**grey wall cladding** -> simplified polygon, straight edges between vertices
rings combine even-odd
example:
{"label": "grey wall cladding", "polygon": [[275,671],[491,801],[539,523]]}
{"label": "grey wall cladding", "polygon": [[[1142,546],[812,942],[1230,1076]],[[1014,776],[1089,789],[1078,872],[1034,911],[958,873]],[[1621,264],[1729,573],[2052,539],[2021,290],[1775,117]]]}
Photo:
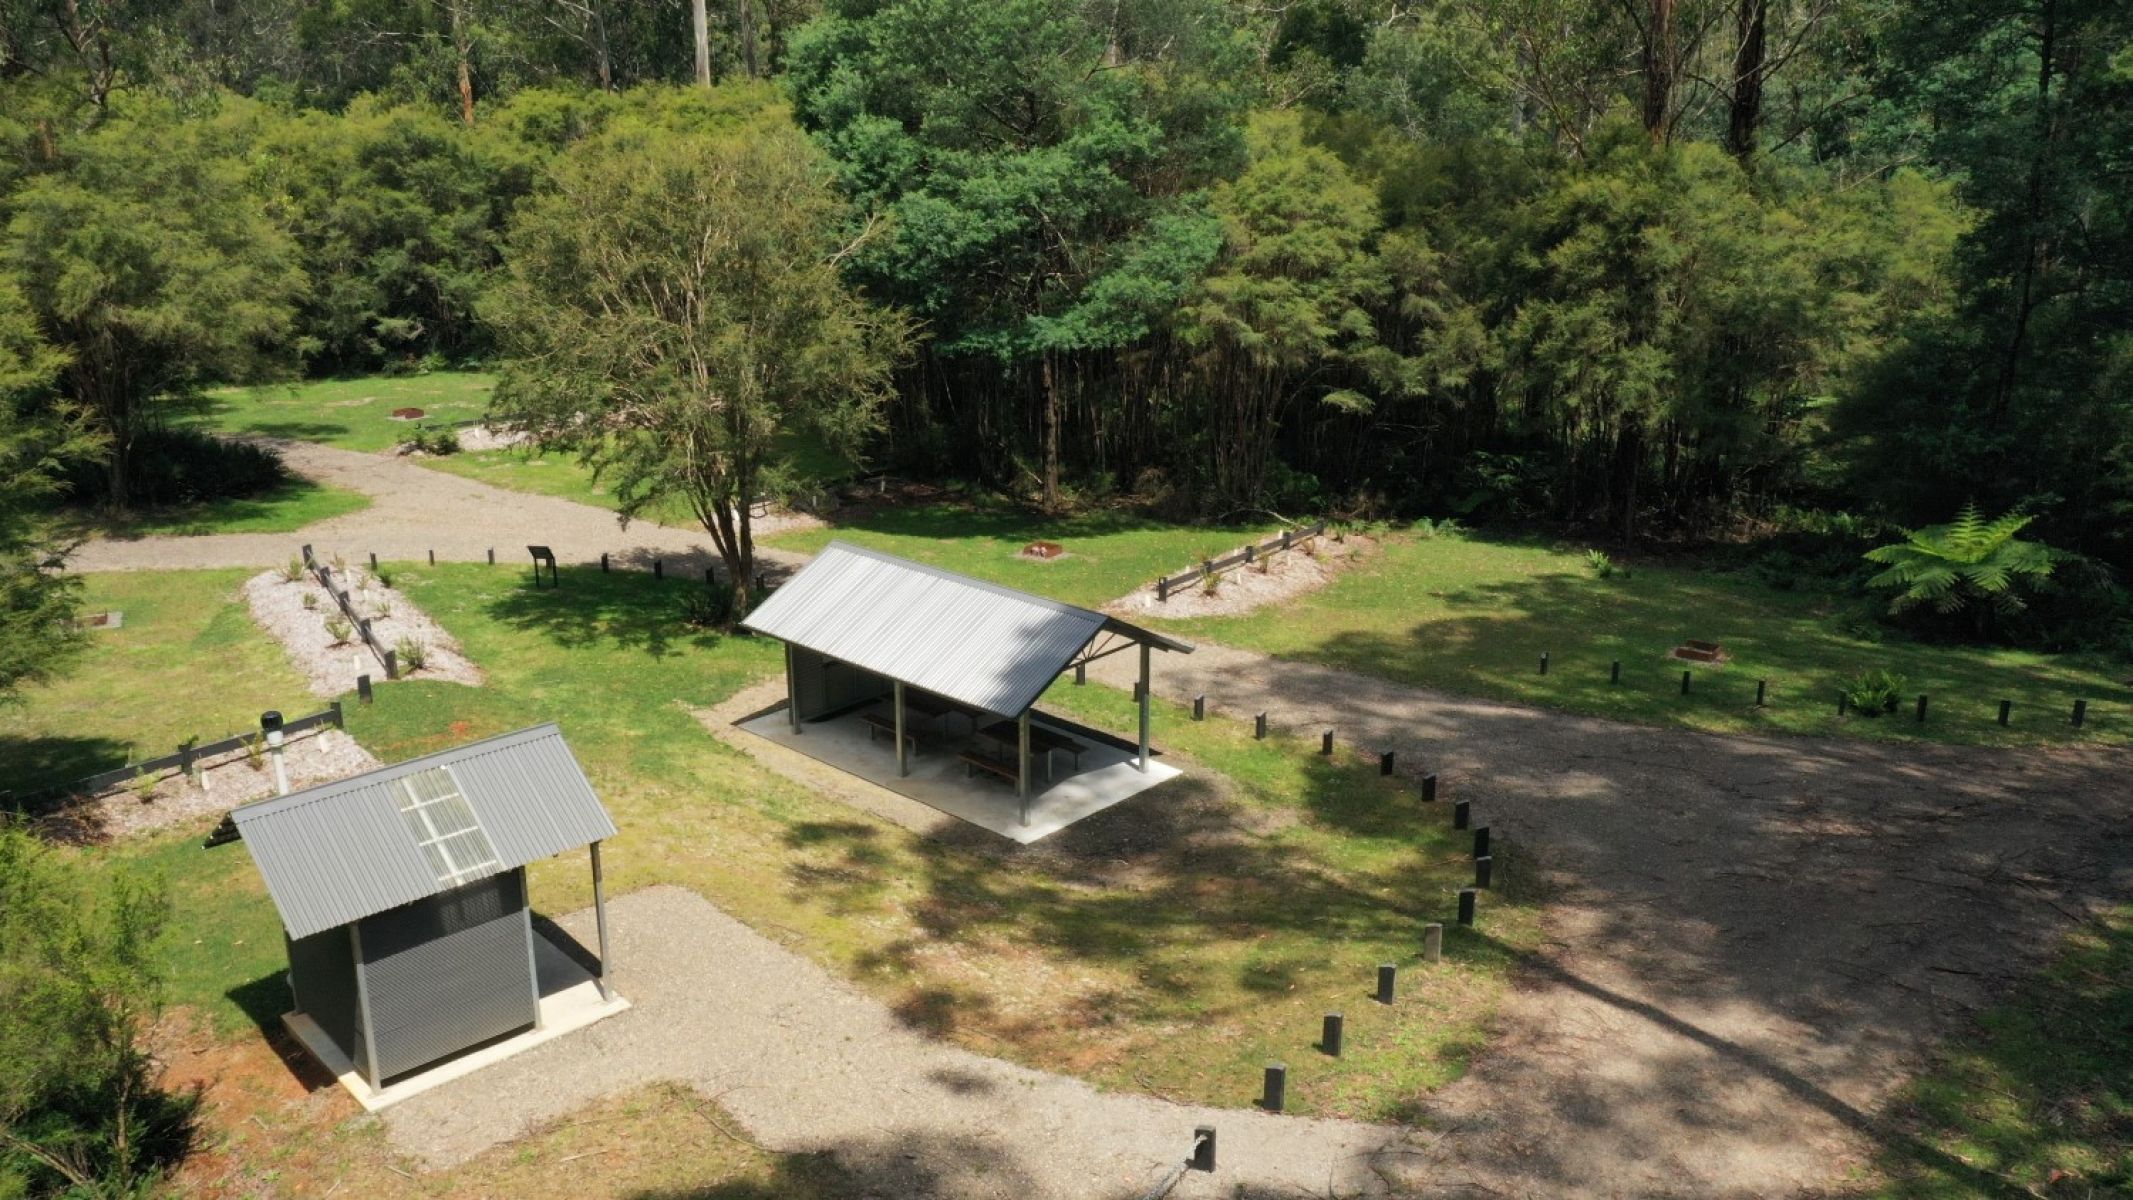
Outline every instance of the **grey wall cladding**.
{"label": "grey wall cladding", "polygon": [[523,868],[493,876],[421,901],[369,917],[360,922],[364,978],[368,989],[376,1056],[373,1078],[384,1081],[490,1039],[533,1025],[536,1018],[533,968]]}
{"label": "grey wall cladding", "polygon": [[352,1062],[361,1061],[357,988],[353,955],[347,927],[336,927],[308,937],[288,941],[291,983],[297,1010],[309,1016]]}
{"label": "grey wall cladding", "polygon": [[793,650],[793,669],[798,711],[803,720],[842,710],[860,702],[890,696],[893,690],[893,682],[882,676],[829,658],[812,650],[795,646]]}

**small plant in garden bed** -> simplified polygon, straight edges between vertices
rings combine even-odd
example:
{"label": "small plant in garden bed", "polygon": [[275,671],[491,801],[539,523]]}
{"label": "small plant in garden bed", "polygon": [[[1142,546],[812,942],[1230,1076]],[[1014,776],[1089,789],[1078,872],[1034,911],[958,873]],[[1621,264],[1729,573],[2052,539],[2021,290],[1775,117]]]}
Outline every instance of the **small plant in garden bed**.
{"label": "small plant in garden bed", "polygon": [[323,624],[333,646],[346,645],[354,631],[352,624],[344,618],[335,617],[326,619]]}
{"label": "small plant in garden bed", "polygon": [[302,561],[297,558],[291,558],[282,570],[281,577],[285,582],[294,583],[302,582],[306,575],[306,569]]}
{"label": "small plant in garden bed", "polygon": [[1896,711],[1907,682],[1903,675],[1884,669],[1858,672],[1845,681],[1842,690],[1850,708],[1869,718]]}
{"label": "small plant in garden bed", "polygon": [[1219,593],[1222,576],[1210,573],[1205,579],[1202,585],[1202,592],[1211,597]]}
{"label": "small plant in garden bed", "polygon": [[262,738],[258,733],[246,737],[243,742],[246,765],[255,771],[264,771],[265,763]]}
{"label": "small plant in garden bed", "polygon": [[318,605],[318,599],[316,593],[306,592],[301,597],[301,606],[307,610],[315,610]]}
{"label": "small plant in garden bed", "polygon": [[383,620],[389,618],[392,614],[392,604],[386,600],[379,600],[374,606],[373,620]]}
{"label": "small plant in garden bed", "polygon": [[133,779],[126,784],[127,789],[132,793],[137,802],[144,804],[152,802],[160,779],[146,770],[139,770]]}
{"label": "small plant in garden bed", "polygon": [[400,665],[410,671],[420,670],[426,665],[427,646],[423,640],[410,636],[403,636],[396,642],[395,651]]}

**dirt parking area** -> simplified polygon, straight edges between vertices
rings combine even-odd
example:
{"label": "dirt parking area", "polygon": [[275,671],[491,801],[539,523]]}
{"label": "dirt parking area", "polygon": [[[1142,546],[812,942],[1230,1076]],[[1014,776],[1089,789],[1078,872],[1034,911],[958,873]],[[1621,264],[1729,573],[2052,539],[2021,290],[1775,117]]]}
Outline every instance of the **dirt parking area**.
{"label": "dirt parking area", "polygon": [[[1403,772],[1440,774],[1442,802],[1471,801],[1475,824],[1491,826],[1501,869],[1556,890],[1550,951],[1530,962],[1496,1038],[1465,1079],[1431,1099],[1425,1117],[1438,1131],[1415,1185],[1422,1196],[1727,1198],[1815,1194],[1849,1177],[1898,1133],[1880,1114],[1925,1053],[2013,980],[2035,969],[2062,935],[2107,905],[2133,898],[2133,761],[2121,750],[2014,751],[1785,738],[1729,738],[1625,725],[1455,697],[1215,646],[1158,663],[1156,691],[1179,701],[1204,692],[1211,710],[1235,720],[1266,710],[1277,727],[1338,729],[1341,739],[1371,750],[1396,749]],[[1120,665],[1106,660],[1097,672],[1114,685],[1131,686]]]}

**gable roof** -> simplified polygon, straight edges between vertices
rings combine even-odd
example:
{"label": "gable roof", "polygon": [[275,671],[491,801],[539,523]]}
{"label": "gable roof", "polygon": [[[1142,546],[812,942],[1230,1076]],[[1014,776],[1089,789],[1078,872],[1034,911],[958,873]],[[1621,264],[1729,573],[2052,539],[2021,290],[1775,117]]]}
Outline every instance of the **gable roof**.
{"label": "gable roof", "polygon": [[991,713],[1012,717],[1022,713],[1099,633],[1109,633],[1167,651],[1190,653],[1193,647],[1104,614],[836,540],[771,594],[743,623],[747,628]]}
{"label": "gable roof", "polygon": [[[301,938],[446,891],[452,886],[506,871],[613,835],[617,831],[554,723],[483,740],[235,809],[230,817],[256,864],[292,938]],[[492,851],[475,869],[459,873],[451,883],[441,878],[401,810],[402,794],[397,782],[436,768],[447,768]]]}

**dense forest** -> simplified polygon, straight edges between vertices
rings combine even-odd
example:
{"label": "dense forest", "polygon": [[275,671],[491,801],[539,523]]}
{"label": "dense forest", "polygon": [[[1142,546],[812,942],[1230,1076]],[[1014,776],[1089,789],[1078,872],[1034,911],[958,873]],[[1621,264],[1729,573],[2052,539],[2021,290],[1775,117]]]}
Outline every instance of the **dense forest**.
{"label": "dense forest", "polygon": [[489,363],[506,348],[493,303],[516,214],[556,187],[578,145],[605,138],[597,175],[659,172],[636,129],[798,137],[835,192],[842,235],[822,242],[848,287],[900,323],[896,368],[867,444],[874,462],[914,473],[961,476],[1051,507],[1135,497],[1181,515],[1329,512],[1575,525],[1625,542],[1950,519],[1963,505],[2033,516],[2029,534],[2107,573],[2133,564],[2133,98],[2133,7],[2111,0],[1433,0],[721,0],[167,0],[0,0],[0,381],[18,418],[74,412],[39,444],[94,437],[112,501],[122,502],[162,414],[220,381]]}

